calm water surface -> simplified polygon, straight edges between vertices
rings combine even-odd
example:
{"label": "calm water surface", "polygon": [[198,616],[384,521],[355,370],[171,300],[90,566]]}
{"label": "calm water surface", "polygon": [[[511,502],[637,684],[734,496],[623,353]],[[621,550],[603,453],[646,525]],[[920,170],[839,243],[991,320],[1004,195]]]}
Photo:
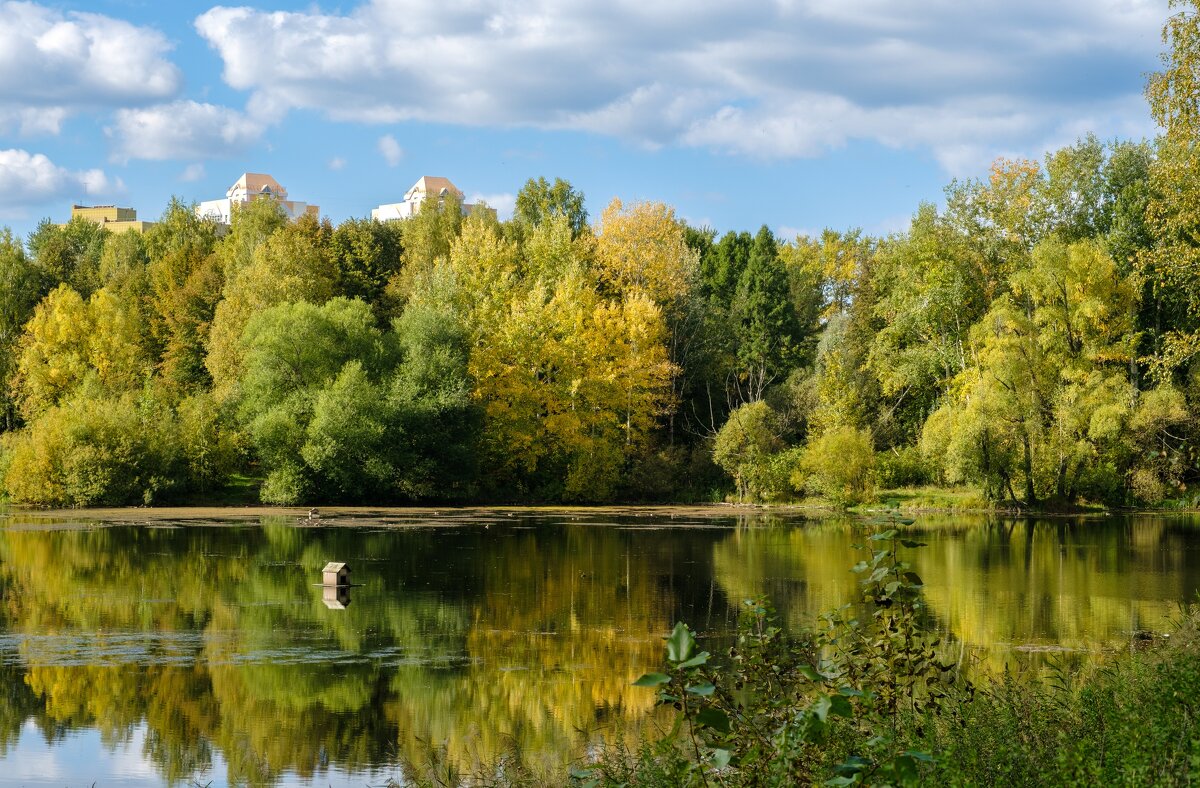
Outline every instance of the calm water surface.
{"label": "calm water surface", "polygon": [[[424,762],[432,748],[464,771],[518,748],[526,760],[558,768],[602,737],[635,736],[652,708],[653,692],[629,686],[635,677],[662,664],[663,637],[678,619],[708,635],[713,651],[730,637],[743,599],[766,592],[791,627],[855,597],[855,546],[868,533],[860,523],[781,516],[701,516],[693,513],[502,511],[471,510],[417,516],[401,512],[327,518],[316,527],[299,517],[267,516],[236,520],[62,521],[21,513],[0,518],[0,783],[19,785],[375,785],[403,778],[403,761]],[[915,525],[930,546],[912,553],[936,624],[974,670],[1032,666],[1048,657],[1088,661],[1129,645],[1133,631],[1166,629],[1176,610],[1200,590],[1200,519],[1184,516],[1037,521],[927,516]],[[356,585],[343,600],[324,600],[318,572],[328,559],[350,562]]]}

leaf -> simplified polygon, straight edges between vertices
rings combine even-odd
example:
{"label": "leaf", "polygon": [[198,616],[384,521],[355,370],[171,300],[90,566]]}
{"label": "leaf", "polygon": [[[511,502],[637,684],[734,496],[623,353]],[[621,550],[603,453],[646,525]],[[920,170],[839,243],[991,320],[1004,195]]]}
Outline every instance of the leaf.
{"label": "leaf", "polygon": [[695,639],[685,623],[678,622],[667,640],[668,658],[671,662],[684,662],[690,657],[695,644]]}
{"label": "leaf", "polygon": [[905,784],[914,783],[919,780],[919,772],[915,761],[910,755],[900,755],[894,759],[892,766],[893,770],[898,782]]}
{"label": "leaf", "polygon": [[679,669],[695,667],[706,664],[711,655],[706,651],[705,651],[678,665]]}
{"label": "leaf", "polygon": [[718,748],[711,749],[711,761],[714,766],[719,769],[728,766],[731,760],[732,755],[730,750]]}
{"label": "leaf", "polygon": [[861,560],[852,567],[851,571],[858,573],[865,571],[868,567],[867,561],[861,561]]}
{"label": "leaf", "polygon": [[808,665],[801,665],[798,669],[799,672],[812,682],[823,682],[825,677],[812,667]]}
{"label": "leaf", "polygon": [[865,770],[872,765],[868,759],[858,755],[851,755],[843,762],[834,767],[834,771],[840,774],[853,775]]}
{"label": "leaf", "polygon": [[916,586],[922,586],[924,585],[922,580],[918,574],[914,572],[905,572],[903,576],[906,582]]}
{"label": "leaf", "polygon": [[633,686],[648,687],[656,687],[670,682],[670,677],[661,673],[647,673],[632,683]]}
{"label": "leaf", "polygon": [[824,785],[829,786],[847,786],[857,784],[857,778],[852,776],[840,776],[831,778],[825,781]]}
{"label": "leaf", "polygon": [[700,710],[696,716],[696,722],[701,725],[706,726],[722,733],[729,733],[731,729],[729,719],[726,713],[718,709],[710,708],[705,708]]}
{"label": "leaf", "polygon": [[917,541],[908,539],[900,539],[901,545],[907,548],[917,548],[927,546],[927,543]]}
{"label": "leaf", "polygon": [[809,706],[809,711],[822,722],[826,721],[827,717],[831,714],[835,716],[848,717],[853,717],[853,709],[848,699],[842,695],[831,696],[822,694]]}
{"label": "leaf", "polygon": [[701,696],[710,696],[715,690],[715,686],[710,682],[703,682],[705,683],[689,686],[685,690],[691,694]]}
{"label": "leaf", "polygon": [[894,538],[895,538],[898,532],[894,529],[889,529],[889,530],[874,534],[867,538],[872,541],[889,541]]}

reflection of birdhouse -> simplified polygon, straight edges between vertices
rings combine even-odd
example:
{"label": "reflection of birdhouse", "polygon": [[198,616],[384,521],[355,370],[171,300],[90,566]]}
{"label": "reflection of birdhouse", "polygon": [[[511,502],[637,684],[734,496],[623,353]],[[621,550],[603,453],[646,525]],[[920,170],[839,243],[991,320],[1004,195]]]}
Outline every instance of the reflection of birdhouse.
{"label": "reflection of birdhouse", "polygon": [[322,571],[323,586],[347,586],[351,584],[349,579],[350,569],[346,563],[338,562],[328,562]]}
{"label": "reflection of birdhouse", "polygon": [[348,585],[342,585],[338,586],[330,585],[323,586],[323,601],[326,607],[330,609],[345,609],[350,603],[350,594]]}

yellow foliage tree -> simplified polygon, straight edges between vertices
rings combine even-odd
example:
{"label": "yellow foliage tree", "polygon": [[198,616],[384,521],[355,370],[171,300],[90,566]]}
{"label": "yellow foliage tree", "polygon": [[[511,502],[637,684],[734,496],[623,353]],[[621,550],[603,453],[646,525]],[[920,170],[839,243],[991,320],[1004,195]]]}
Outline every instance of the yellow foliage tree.
{"label": "yellow foliage tree", "polygon": [[672,209],[661,203],[640,202],[626,208],[618,198],[604,210],[597,228],[596,253],[596,267],[601,282],[617,293],[645,292],[656,304],[664,305],[683,297],[688,291],[699,265],[699,254],[687,245],[683,230]]}
{"label": "yellow foliage tree", "polygon": [[151,364],[145,354],[137,315],[106,289],[98,290],[86,303],[77,292],[66,285],[60,285],[37,307],[21,339],[15,386],[15,392],[22,414],[29,419],[58,403],[89,379],[93,379],[107,391],[116,393],[135,389],[151,371]]}
{"label": "yellow foliage tree", "polygon": [[541,282],[511,298],[486,342],[477,343],[470,370],[476,385],[475,396],[483,403],[487,416],[484,439],[494,467],[507,479],[529,479],[548,472],[561,475],[565,498],[593,500],[611,495],[627,456],[640,447],[669,402],[672,367],[665,348],[666,329],[660,308],[642,293],[621,301],[605,299],[581,272],[564,277],[551,289]]}

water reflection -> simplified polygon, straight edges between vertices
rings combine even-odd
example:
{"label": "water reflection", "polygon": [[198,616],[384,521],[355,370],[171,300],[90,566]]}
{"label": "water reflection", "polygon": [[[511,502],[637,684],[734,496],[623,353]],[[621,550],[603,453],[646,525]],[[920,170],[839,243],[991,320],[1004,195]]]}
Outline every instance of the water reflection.
{"label": "water reflection", "polygon": [[[366,775],[404,759],[422,762],[430,745],[443,746],[450,761],[468,770],[517,745],[526,758],[554,770],[598,736],[633,735],[651,707],[652,693],[630,686],[631,679],[660,663],[663,635],[681,618],[719,640],[732,630],[741,598],[767,593],[791,627],[854,597],[856,577],[847,571],[867,531],[851,522],[775,518],[704,520],[705,528],[677,528],[679,520],[538,513],[534,516],[464,518],[449,528],[308,528],[283,518],[229,527],[113,527],[59,530],[0,530],[0,765],[34,728],[52,751],[68,752],[74,731],[89,730],[114,751],[136,739],[161,780],[189,780],[200,774],[258,785],[339,774]],[[1179,603],[1200,589],[1200,530],[1192,517],[1099,520],[1003,521],[927,517],[916,526],[929,546],[914,555],[934,621],[950,638],[1000,666],[1020,648],[1065,647],[1088,655],[1127,644],[1134,629],[1163,629]],[[316,584],[331,555],[354,566],[353,602]]]}

